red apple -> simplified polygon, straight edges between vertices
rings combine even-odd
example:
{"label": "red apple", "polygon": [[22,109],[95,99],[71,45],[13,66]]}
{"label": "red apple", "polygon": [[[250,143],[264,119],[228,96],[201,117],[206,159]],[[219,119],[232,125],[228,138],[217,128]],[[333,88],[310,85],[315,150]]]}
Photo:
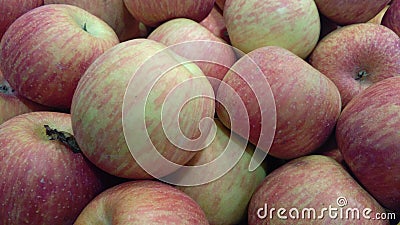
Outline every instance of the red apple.
{"label": "red apple", "polygon": [[229,37],[227,31],[224,18],[223,19],[222,11],[216,6],[214,6],[210,13],[205,19],[200,22],[201,25],[205,27],[209,30],[216,36],[224,40],[228,43],[230,43]]}
{"label": "red apple", "polygon": [[398,0],[393,0],[390,5],[383,18],[382,19],[382,25],[386,26],[391,29],[398,35],[400,36],[400,1]]}
{"label": "red apple", "polygon": [[1,104],[0,113],[0,124],[9,119],[15,116],[26,113],[34,111],[39,111],[48,110],[48,108],[35,103],[28,100],[20,96],[13,90],[5,79],[0,70],[0,106]]}
{"label": "red apple", "polygon": [[318,40],[320,31],[320,21],[318,11],[314,1],[310,0],[296,1],[298,0],[226,0],[224,8],[223,15],[225,19],[226,25],[232,45],[237,48],[246,53],[261,47],[268,46],[279,46],[287,49],[293,52],[302,58],[306,58],[315,46]]}
{"label": "red apple", "polygon": [[40,6],[43,5],[43,0],[28,0],[30,1],[22,0],[0,0],[0,16],[0,29],[0,40],[10,25],[19,17],[30,10]]}
{"label": "red apple", "polygon": [[124,41],[135,38],[147,36],[146,26],[140,24],[139,21],[135,20],[125,7],[123,0],[113,0],[109,1],[97,0],[44,0],[44,4],[65,4],[74,5],[79,7],[87,11],[105,21],[108,25],[112,27],[118,36],[120,41]]}
{"label": "red apple", "polygon": [[74,225],[106,225],[111,224],[115,225],[134,224],[168,224],[185,225],[200,224],[209,225],[204,213],[197,203],[183,192],[169,185],[156,181],[144,181],[133,181],[120,184],[105,191],[99,195],[85,207],[75,222]]}
{"label": "red apple", "polygon": [[354,0],[350,1],[346,0],[314,0],[317,5],[319,12],[334,22],[340,25],[346,25],[366,22],[376,16],[391,0]]}
{"label": "red apple", "polygon": [[215,0],[168,0],[161,1],[151,0],[144,1],[138,0],[124,0],[125,5],[131,14],[138,20],[146,25],[153,27],[156,27],[162,23],[175,18],[187,18],[199,22],[206,18],[214,6]]}
{"label": "red apple", "polygon": [[74,91],[80,78],[91,63],[106,50],[119,42],[118,38],[113,30],[104,22],[86,11],[75,6],[60,4],[53,4],[39,7],[32,10],[20,17],[12,24],[4,35],[0,45],[0,67],[6,79],[10,84],[20,95],[40,104],[61,109],[69,109]]}
{"label": "red apple", "polygon": [[156,28],[148,37],[149,39],[157,41],[171,47],[178,54],[188,59],[197,61],[196,63],[209,79],[215,92],[218,88],[219,84],[229,69],[234,63],[236,59],[235,53],[231,46],[227,44],[221,39],[217,37],[210,31],[195,21],[183,18],[179,18],[168,21]]}
{"label": "red apple", "polygon": [[395,211],[400,212],[400,135],[400,77],[392,77],[379,82],[370,87],[352,100],[349,103],[344,109],[338,121],[336,134],[337,142],[346,163],[362,185],[384,206]]}
{"label": "red apple", "polygon": [[[311,153],[324,143],[333,131],[341,110],[340,95],[335,85],[326,77],[302,59],[286,49],[274,46],[270,46],[251,51],[247,56],[240,59],[232,66],[232,70],[227,73],[223,80],[228,85],[219,87],[217,94],[217,99],[222,99],[229,108],[233,109],[238,107],[238,102],[231,100],[232,96],[226,87],[229,86],[235,90],[245,104],[249,117],[251,127],[249,141],[272,156],[283,159],[289,159],[299,157]],[[270,103],[267,108],[258,106],[258,101],[263,98],[257,93],[267,92],[269,87],[262,83],[263,79],[267,80],[271,88],[276,107],[276,129],[271,148],[269,136],[259,137],[267,134],[261,130],[263,126],[269,127],[274,118],[270,115],[262,119],[261,115],[274,106]],[[217,104],[217,113],[222,122],[229,127],[229,119],[236,123],[244,119],[242,114],[237,110],[231,110],[228,114],[222,106]],[[244,137],[242,127],[238,126],[233,131]],[[263,73],[258,75],[258,70],[252,65],[253,60]]]}
{"label": "red apple", "polygon": [[[164,45],[155,41],[147,39],[135,39],[118,44],[109,50],[97,59],[88,69],[78,84],[73,100],[71,109],[73,130],[77,141],[85,155],[98,167],[111,174],[126,178],[137,179],[160,178],[180,168],[177,166],[172,168],[165,165],[168,160],[180,165],[187,163],[196,152],[183,150],[191,147],[179,147],[187,141],[178,140],[173,142],[182,133],[189,139],[199,139],[198,144],[193,144],[192,148],[202,147],[200,135],[209,133],[210,127],[199,130],[199,124],[200,120],[213,117],[215,106],[212,87],[203,73],[194,63],[185,63],[178,66],[181,62],[178,55]],[[193,94],[200,97],[190,100]],[[180,87],[181,82],[186,85]]]}
{"label": "red apple", "polygon": [[361,24],[348,25],[332,32],[319,42],[311,55],[309,60],[311,65],[331,79],[339,89],[342,99],[343,108],[350,100],[372,84],[387,78],[400,75],[400,38],[391,30],[381,25],[370,23],[363,23]]}
{"label": "red apple", "polygon": [[[1,148],[0,155],[0,174],[2,181],[0,185],[0,200],[1,204],[0,211],[0,224],[72,224],[85,206],[98,194],[103,190],[104,186],[100,178],[100,171],[96,168],[80,153],[74,153],[72,149],[58,140],[51,140],[59,138],[64,141],[71,141],[71,136],[65,136],[65,132],[72,133],[70,114],[52,112],[31,112],[14,117],[0,125],[0,144]],[[45,129],[45,125],[49,125],[49,130]]]}
{"label": "red apple", "polygon": [[357,224],[388,224],[388,220],[378,220],[376,215],[385,213],[385,211],[368,192],[363,189],[336,161],[328,157],[319,155],[313,155],[297,158],[287,163],[275,170],[266,177],[264,181],[256,190],[251,199],[248,212],[248,225],[263,224],[338,224],[344,225]]}
{"label": "red apple", "polygon": [[[247,141],[236,135],[230,133],[222,124],[219,120],[216,120],[217,127],[217,131],[213,141],[209,146],[198,153],[186,165],[191,166],[196,166],[207,165],[208,169],[201,173],[203,177],[218,173],[219,168],[215,169],[208,164],[214,160],[219,160],[219,157],[226,157],[226,160],[222,160],[218,167],[222,167],[230,161],[237,161],[237,163],[230,165],[233,169],[226,169],[226,174],[211,182],[194,186],[178,186],[176,187],[187,194],[199,204],[205,213],[210,224],[237,224],[245,219],[247,214],[247,206],[253,193],[259,184],[262,182],[266,175],[266,171],[264,167],[259,167],[254,171],[249,172],[248,167],[254,151],[254,146],[250,145],[246,147]],[[183,174],[183,176],[190,176],[195,177],[191,174]],[[232,154],[226,152],[228,151],[232,152]],[[229,141],[233,142],[228,145]]]}

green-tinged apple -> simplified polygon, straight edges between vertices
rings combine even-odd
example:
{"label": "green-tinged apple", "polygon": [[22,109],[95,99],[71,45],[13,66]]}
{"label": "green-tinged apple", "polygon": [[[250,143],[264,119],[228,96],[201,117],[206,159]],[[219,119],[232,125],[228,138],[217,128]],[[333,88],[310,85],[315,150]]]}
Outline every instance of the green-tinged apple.
{"label": "green-tinged apple", "polygon": [[156,27],[162,23],[172,19],[179,18],[187,18],[199,22],[206,18],[214,6],[215,0],[168,0],[161,1],[151,0],[144,1],[138,0],[124,0],[125,5],[131,14],[138,20],[144,24],[151,27]]}
{"label": "green-tinged apple", "polygon": [[400,114],[400,77],[392,77],[379,82],[368,88],[352,100],[349,103],[344,109],[337,123],[336,137],[338,145],[345,161],[358,180],[374,198],[385,207],[395,211],[400,212],[400,194],[399,190],[400,186]]}
{"label": "green-tinged apple", "polygon": [[0,70],[0,107],[1,105],[0,112],[0,124],[9,119],[15,116],[26,113],[34,111],[38,111],[49,110],[48,107],[43,106],[30,101],[21,96],[17,95],[17,93],[13,90],[5,79]]}
{"label": "green-tinged apple", "polygon": [[141,181],[134,181],[126,182],[106,190],[99,195],[86,206],[81,213],[74,224],[77,225],[106,225],[110,224],[117,225],[134,225],[151,224],[193,225],[191,224],[205,225],[209,224],[203,211],[197,203],[187,195],[181,191],[167,184],[156,181],[143,180]]}
{"label": "green-tinged apple", "polygon": [[384,16],[390,5],[386,5],[377,15],[368,21],[370,23],[381,24],[382,22],[382,20]]}
{"label": "green-tinged apple", "polygon": [[92,62],[107,49],[119,43],[118,37],[110,26],[97,17],[76,6],[60,4],[52,4],[38,7],[26,13],[17,19],[9,28],[4,35],[0,43],[0,68],[5,78],[20,95],[40,104],[60,109],[66,110],[70,108],[72,97],[79,79]]}
{"label": "green-tinged apple", "polygon": [[368,21],[377,15],[391,0],[354,0],[350,1],[346,0],[314,0],[317,6],[320,13],[336,23],[340,25],[346,25],[359,23],[363,23]]}
{"label": "green-tinged apple", "polygon": [[[245,105],[248,113],[251,127],[249,141],[272,156],[283,159],[290,159],[309,154],[322,145],[332,133],[341,110],[340,94],[333,82],[295,54],[283,48],[275,46],[269,46],[257,49],[247,54],[248,57],[243,57],[237,61],[223,79],[227,86],[220,86],[217,93],[217,99],[224,100],[227,107],[232,109],[239,107],[238,102],[230,100],[232,96],[229,92],[228,86],[232,87],[241,98]],[[266,109],[260,109],[255,91],[263,91],[267,87],[258,84],[262,79],[266,79],[271,87],[276,107],[277,121],[275,136],[270,150],[268,145],[269,141],[261,137],[261,127],[267,124],[272,118],[268,117],[263,121],[261,115]],[[217,113],[220,119],[226,126],[230,127],[229,122],[230,120],[236,123],[244,119],[238,110],[232,110],[228,114],[222,105],[217,104]],[[257,64],[264,75],[259,76],[253,67],[252,60]],[[240,126],[231,130],[246,138]],[[251,81],[250,86],[243,78]]]}
{"label": "green-tinged apple", "polygon": [[400,1],[398,0],[393,0],[390,5],[383,18],[382,19],[382,25],[386,26],[391,29],[398,35],[400,36]]}
{"label": "green-tinged apple", "polygon": [[312,66],[317,69],[333,81],[340,91],[343,107],[353,98],[372,84],[384,79],[400,75],[400,38],[391,30],[379,24],[367,23],[361,23],[342,27],[332,32],[320,41],[310,56],[309,61]]}
{"label": "green-tinged apple", "polygon": [[313,0],[304,0],[300,1],[294,0],[226,0],[223,12],[229,37],[233,46],[246,53],[264,46],[279,46],[287,49],[291,51],[302,58],[306,58],[316,45],[320,34],[320,20],[317,8]]}
{"label": "green-tinged apple", "polygon": [[[260,166],[254,171],[250,172],[248,168],[254,149],[254,145],[247,145],[247,148],[243,149],[241,147],[242,144],[236,145],[228,144],[229,141],[234,142],[243,142],[246,147],[247,141],[238,136],[234,136],[216,119],[217,131],[213,141],[209,146],[200,152],[186,165],[195,166],[204,165],[214,160],[222,154],[228,154],[225,149],[229,147],[234,149],[229,150],[243,154],[237,164],[223,176],[209,183],[196,186],[178,186],[176,187],[187,194],[199,204],[205,213],[210,224],[216,225],[219,224],[238,224],[246,219],[247,215],[247,206],[253,193],[258,186],[264,179],[266,175],[266,171],[264,167]],[[215,172],[210,169],[209,173]]]}
{"label": "green-tinged apple", "polygon": [[100,0],[44,0],[44,4],[65,4],[74,5],[79,7],[98,17],[107,23],[115,31],[118,36],[120,41],[124,41],[135,38],[147,36],[147,29],[145,26],[131,16],[124,4],[123,0],[112,0],[108,1]]}
{"label": "green-tinged apple", "polygon": [[[178,131],[183,133],[188,139],[200,138],[203,132],[206,136],[212,127],[199,131],[199,121],[205,118],[213,118],[215,109],[214,95],[212,87],[203,73],[194,63],[185,63],[178,66],[181,62],[178,55],[161,43],[147,39],[134,39],[119,44],[109,50],[97,59],[88,69],[80,81],[73,98],[71,111],[72,117],[72,124],[76,139],[84,154],[98,167],[109,173],[120,177],[136,179],[147,179],[155,176],[147,173],[137,161],[131,153],[135,152],[142,157],[147,157],[153,169],[165,175],[178,168],[169,169],[163,166],[162,162],[151,154],[153,147],[166,159],[180,165],[187,163],[196,153],[192,151],[185,151],[167,139],[168,130]],[[180,103],[187,100],[186,105],[167,108],[167,105]],[[179,118],[179,125],[168,122],[169,118]],[[188,99],[195,94],[199,96],[211,96],[191,99]],[[135,130],[133,125],[144,126]],[[175,134],[170,134],[169,138],[175,139]],[[183,82],[187,86],[178,86]],[[134,140],[132,145],[129,145],[130,140]],[[192,147],[197,149],[201,144]],[[166,97],[176,96],[172,99]],[[147,135],[150,140],[146,141]]]}
{"label": "green-tinged apple", "polygon": [[[178,54],[190,60],[200,60],[196,63],[207,77],[211,77],[210,82],[213,87],[214,91],[216,91],[221,81],[229,69],[234,63],[236,60],[236,56],[233,48],[224,41],[216,36],[209,30],[198,23],[192,20],[184,18],[178,18],[166,22],[155,29],[148,37],[149,39],[157,41],[169,46]],[[181,43],[192,41],[195,41],[191,43],[183,44]]]}
{"label": "green-tinged apple", "polygon": [[69,225],[73,223],[83,208],[97,195],[104,190],[105,186],[101,178],[101,172],[82,155],[73,143],[71,123],[71,118],[68,113],[44,112],[32,112],[16,116],[0,125],[0,144],[1,148],[0,155],[0,175],[2,180],[0,184],[0,199],[1,203],[0,212],[0,224],[52,224]]}
{"label": "green-tinged apple", "polygon": [[228,43],[230,43],[229,37],[227,31],[225,21],[223,17],[222,12],[217,6],[214,6],[210,13],[205,19],[200,22],[201,25],[205,27],[209,30],[216,36],[222,39]]}
{"label": "green-tinged apple", "polygon": [[28,0],[30,1],[22,0],[0,0],[0,40],[10,25],[19,17],[30,10],[40,6],[43,5],[43,0]]}
{"label": "green-tinged apple", "polygon": [[258,188],[253,195],[249,205],[248,216],[248,225],[275,224],[297,224],[301,225],[316,224],[336,224],[340,225],[361,224],[369,225],[382,224],[389,224],[387,220],[376,220],[377,216],[385,213],[384,208],[366,191],[359,185],[343,167],[330,157],[318,155],[311,155],[298,158],[287,163],[275,170],[266,177],[264,181]]}

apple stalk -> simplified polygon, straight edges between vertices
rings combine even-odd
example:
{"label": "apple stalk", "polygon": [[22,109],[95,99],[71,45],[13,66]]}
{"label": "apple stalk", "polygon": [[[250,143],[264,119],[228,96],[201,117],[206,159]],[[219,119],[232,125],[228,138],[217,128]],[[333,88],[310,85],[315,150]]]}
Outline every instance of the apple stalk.
{"label": "apple stalk", "polygon": [[57,129],[53,129],[48,125],[44,125],[44,127],[46,130],[46,134],[49,138],[49,140],[55,140],[60,142],[71,149],[73,153],[80,153],[82,152],[77,143],[74,137],[71,133],[63,131],[58,131]]}

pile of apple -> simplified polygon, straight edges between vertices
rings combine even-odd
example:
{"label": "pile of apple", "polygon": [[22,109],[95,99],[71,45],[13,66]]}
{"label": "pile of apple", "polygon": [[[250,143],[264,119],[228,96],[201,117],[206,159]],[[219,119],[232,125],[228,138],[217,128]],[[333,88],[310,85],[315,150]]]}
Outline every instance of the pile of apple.
{"label": "pile of apple", "polygon": [[[0,224],[251,224],[397,224],[400,214],[400,0],[349,1],[339,0],[108,0],[38,0],[34,1],[0,0]],[[307,211],[309,218],[302,218],[293,209],[315,209],[315,213]],[[337,215],[357,208],[361,214],[357,214]],[[336,217],[324,210],[332,207],[337,207]]]}

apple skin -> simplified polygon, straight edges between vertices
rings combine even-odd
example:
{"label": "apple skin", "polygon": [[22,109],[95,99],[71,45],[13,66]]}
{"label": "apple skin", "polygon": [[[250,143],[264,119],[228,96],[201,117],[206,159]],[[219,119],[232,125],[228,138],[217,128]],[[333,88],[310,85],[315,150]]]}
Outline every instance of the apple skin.
{"label": "apple skin", "polygon": [[147,31],[146,27],[141,25],[138,21],[134,19],[125,6],[123,0],[113,0],[109,1],[97,0],[44,0],[44,4],[65,4],[74,5],[79,7],[85,10],[98,17],[107,23],[115,31],[118,36],[120,41],[124,41],[135,38],[143,37],[147,36]]}
{"label": "apple skin", "polygon": [[[97,59],[88,69],[78,84],[72,103],[71,111],[72,117],[72,124],[76,139],[83,152],[96,166],[113,175],[131,179],[149,179],[153,177],[144,170],[134,159],[128,147],[124,132],[124,127],[122,121],[124,104],[128,110],[129,120],[140,120],[140,112],[131,116],[130,112],[135,112],[135,107],[128,107],[135,104],[123,100],[131,79],[135,73],[148,59],[167,47],[163,44],[149,39],[135,39],[118,44],[109,50]],[[165,135],[163,128],[168,129],[168,125],[162,128],[160,115],[163,101],[167,95],[181,82],[193,78],[201,82],[193,84],[193,90],[199,90],[208,97],[214,94],[211,86],[204,74],[195,64],[189,62],[190,70],[180,67],[173,69],[160,79],[148,96],[142,87],[152,86],[152,82],[147,74],[139,74],[134,76],[141,81],[141,87],[136,87],[131,99],[145,99],[148,106],[145,116],[146,126],[145,128],[153,142],[154,146],[166,159],[181,165],[185,164],[194,156],[196,152],[185,151],[172,144]],[[187,103],[180,113],[180,129],[189,138],[197,137],[200,133],[198,123],[204,117],[213,118],[215,110],[215,103],[213,99],[207,98],[198,98]],[[137,152],[148,152],[150,147],[142,141],[135,146],[141,145],[133,149]],[[162,167],[159,163],[154,161],[155,168],[166,173],[174,172]],[[182,91],[181,96],[187,96],[191,91]],[[177,111],[172,112],[163,112],[167,115],[176,115]],[[156,71],[160,68],[156,61],[153,66]],[[177,55],[170,51],[170,55]],[[144,121],[133,121],[139,123]]]}
{"label": "apple skin", "polygon": [[350,1],[346,0],[314,0],[318,8],[319,12],[334,22],[340,25],[346,25],[359,23],[363,23],[368,21],[377,15],[391,0],[354,0]]}
{"label": "apple skin", "polygon": [[[291,159],[311,153],[324,143],[333,131],[341,110],[341,102],[339,92],[334,84],[330,80],[299,57],[287,50],[276,46],[268,46],[253,51],[247,54],[260,68],[265,76],[256,79],[266,79],[271,87],[276,107],[276,130],[271,149],[265,148],[264,142],[269,140],[259,139],[261,128],[269,121],[261,122],[261,116],[256,97],[242,77],[256,80],[254,72],[249,68],[250,64],[247,58],[240,58],[232,67],[240,76],[233,72],[228,72],[223,80],[238,93],[245,105],[249,115],[250,129],[249,141],[261,149],[268,152],[272,156],[283,159]],[[223,124],[230,128],[229,117],[236,123],[244,119],[232,109],[229,116],[221,104],[217,104],[216,111]],[[231,96],[222,85],[217,91],[217,99],[222,99],[231,108],[235,108],[235,102],[230,101]],[[232,131],[244,137],[240,129]],[[254,89],[258,88],[262,90],[267,87],[255,86]]]}
{"label": "apple skin", "polygon": [[[210,224],[237,224],[245,219],[247,215],[247,206],[254,191],[266,176],[266,169],[260,165],[255,171],[249,172],[248,167],[255,148],[253,145],[247,145],[246,150],[236,165],[224,175],[216,180],[209,183],[196,186],[175,186],[187,194],[199,204],[205,213]],[[194,166],[203,165],[210,162],[222,154],[227,147],[228,141],[243,142],[246,140],[236,136],[235,140],[231,135],[230,132],[219,120],[215,120],[217,127],[216,136],[211,144],[196,155],[187,165]],[[238,148],[237,151],[244,151]]]}
{"label": "apple skin", "polygon": [[[180,55],[190,60],[201,59],[208,59],[210,62],[195,62],[209,79],[210,82],[215,92],[216,92],[220,84],[217,80],[214,79],[222,80],[225,75],[236,60],[236,56],[231,46],[227,44],[221,39],[216,36],[209,30],[198,23],[192,20],[184,18],[177,18],[164,23],[155,29],[148,37],[148,39],[154,40],[169,46],[189,41],[210,41],[210,43],[200,44],[197,42],[193,44],[182,45],[172,49]],[[212,63],[211,62],[218,62],[223,65]],[[218,45],[213,43],[218,42]]]}
{"label": "apple skin", "polygon": [[400,36],[400,1],[398,0],[393,0],[390,5],[390,6],[386,12],[382,19],[382,25],[383,25],[391,29],[399,36]]}
{"label": "apple skin", "polygon": [[[341,165],[329,157],[320,155],[312,155],[302,157],[292,160],[275,170],[266,177],[264,181],[257,189],[253,195],[249,205],[248,216],[248,225],[263,224],[339,224],[343,225],[358,224],[389,224],[386,220],[363,219],[362,212],[363,208],[369,208],[372,210],[370,216],[374,217],[375,213],[385,213],[384,208],[347,173]],[[329,208],[329,206],[339,209],[343,209],[343,217],[341,218],[339,214],[336,219],[329,217],[329,211],[324,211],[324,218],[312,219],[301,218],[301,210],[305,208],[312,208],[316,211],[315,215],[320,217],[322,208]],[[345,214],[347,208],[356,208],[360,210],[360,220],[346,219]],[[289,216],[289,210],[293,208],[298,209],[300,218],[295,220]],[[287,210],[283,215],[287,215],[287,219],[279,219],[277,209],[282,208]],[[345,197],[348,204],[341,208],[337,201],[339,197]],[[266,209],[265,204],[267,204],[267,212],[263,211],[258,213],[262,216],[266,215],[265,219],[258,217],[257,212],[260,208]],[[276,208],[271,219],[270,208]],[[339,213],[340,210],[335,211]]]}
{"label": "apple skin", "polygon": [[[75,6],[60,4],[52,4],[35,8],[17,19],[8,29],[0,43],[0,67],[5,78],[20,95],[40,104],[60,109],[69,109],[74,91],[80,78],[91,63],[107,49],[119,43],[118,38],[113,30],[104,22],[86,11]],[[84,30],[85,24],[87,32]]]}
{"label": "apple skin", "polygon": [[264,46],[279,46],[287,49],[291,51],[302,58],[306,58],[315,46],[318,40],[320,31],[320,20],[317,8],[313,0],[308,0],[298,1],[294,0],[227,0],[224,7],[223,14],[232,45],[237,48],[246,53]]}
{"label": "apple skin", "polygon": [[28,1],[24,0],[0,0],[0,15],[2,15],[0,18],[0,40],[10,25],[19,17],[30,10],[40,6],[43,5],[43,0],[32,0]]}
{"label": "apple skin", "polygon": [[214,6],[210,13],[205,19],[200,22],[201,25],[205,27],[210,31],[216,36],[222,39],[228,43],[230,43],[230,42],[225,22],[221,9],[220,9],[216,6]]}
{"label": "apple skin", "polygon": [[227,0],[216,0],[215,3],[222,11],[224,9],[225,1]]}
{"label": "apple skin", "polygon": [[[391,30],[381,25],[370,23],[348,25],[332,32],[320,41],[310,56],[309,60],[310,64],[332,80],[338,88],[341,95],[343,107],[353,98],[372,84],[387,78],[400,75],[400,38]],[[364,72],[369,75],[360,78],[359,74]]]}
{"label": "apple skin", "polygon": [[203,211],[197,203],[183,192],[167,184],[156,181],[144,180],[140,181],[134,181],[126,182],[106,190],[89,203],[81,213],[74,224],[77,225],[106,225],[110,224],[117,225],[130,224],[134,225],[147,224],[170,224],[181,225],[202,224],[206,225],[209,224]]}
{"label": "apple skin", "polygon": [[149,0],[144,2],[140,0],[123,0],[128,10],[133,16],[135,18],[144,24],[151,27],[156,27],[162,23],[172,19],[179,18],[187,18],[199,22],[206,18],[211,11],[214,5],[215,0],[199,0],[195,1],[189,0],[167,0],[163,1]]}
{"label": "apple skin", "polygon": [[0,103],[1,107],[0,110],[0,124],[13,117],[22,114],[34,111],[39,111],[50,110],[49,108],[35,103],[24,98],[20,96],[12,89],[8,83],[4,78],[0,70]]}
{"label": "apple skin", "polygon": [[342,155],[336,141],[335,131],[334,131],[325,143],[315,151],[315,155],[316,154],[322,155],[330,157],[336,161],[344,166],[346,166]]}
{"label": "apple skin", "polygon": [[70,114],[54,112],[31,112],[14,117],[0,125],[0,160],[1,164],[0,173],[2,180],[0,184],[0,200],[2,204],[0,208],[0,224],[72,224],[85,206],[105,188],[100,176],[101,172],[80,153],[73,153],[69,147],[55,140],[50,140],[43,125],[48,125],[53,129],[72,133]]}
{"label": "apple skin", "polygon": [[400,212],[400,195],[399,191],[400,183],[400,142],[399,144],[400,135],[399,131],[400,125],[400,101],[398,97],[400,94],[400,77],[392,77],[379,82],[370,87],[352,100],[344,109],[338,121],[336,135],[337,142],[345,161],[360,183],[386,208]]}

